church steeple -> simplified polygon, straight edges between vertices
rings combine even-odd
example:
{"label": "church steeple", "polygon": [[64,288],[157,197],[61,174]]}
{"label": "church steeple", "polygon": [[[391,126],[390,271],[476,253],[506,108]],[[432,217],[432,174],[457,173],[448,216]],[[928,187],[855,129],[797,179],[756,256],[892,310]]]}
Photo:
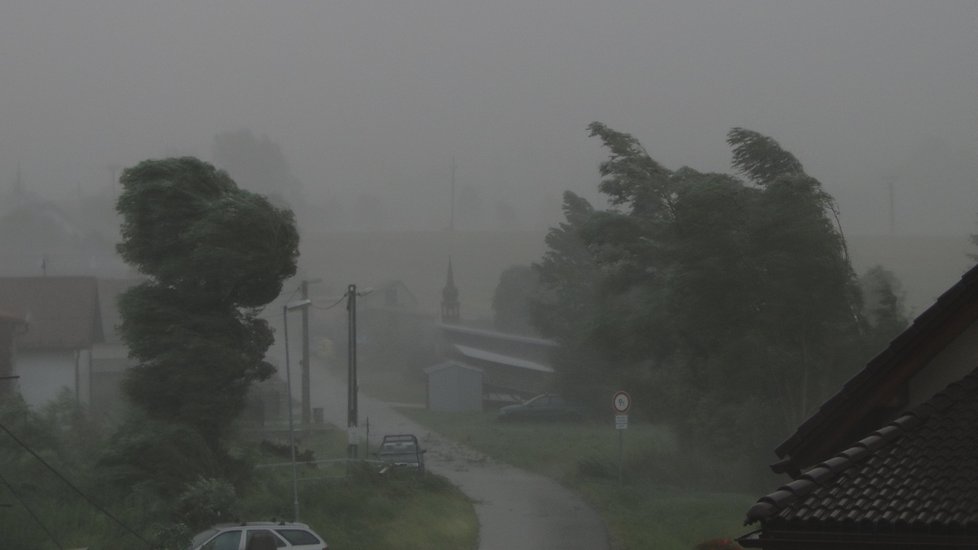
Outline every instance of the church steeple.
{"label": "church steeple", "polygon": [[460,310],[459,293],[454,281],[451,258],[449,258],[446,283],[442,291],[441,316],[442,322],[459,322]]}

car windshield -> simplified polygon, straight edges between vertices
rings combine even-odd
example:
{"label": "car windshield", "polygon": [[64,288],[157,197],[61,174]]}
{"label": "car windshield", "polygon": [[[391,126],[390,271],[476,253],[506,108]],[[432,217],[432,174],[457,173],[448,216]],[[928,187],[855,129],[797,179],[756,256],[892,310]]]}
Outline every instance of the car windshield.
{"label": "car windshield", "polygon": [[207,540],[219,531],[215,529],[207,529],[193,536],[192,541],[192,546],[196,547],[202,544]]}

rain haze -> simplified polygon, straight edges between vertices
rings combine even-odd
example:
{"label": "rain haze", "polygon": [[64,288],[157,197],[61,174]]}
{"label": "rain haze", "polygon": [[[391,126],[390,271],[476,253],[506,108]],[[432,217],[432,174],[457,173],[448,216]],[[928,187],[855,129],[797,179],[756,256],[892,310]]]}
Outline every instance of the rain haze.
{"label": "rain haze", "polygon": [[[211,160],[217,134],[245,130],[279,145],[309,205],[329,206],[330,215],[317,218],[330,229],[441,230],[448,224],[447,190],[455,157],[458,208],[467,212],[458,229],[544,229],[559,220],[560,194],[565,188],[594,198],[602,150],[585,128],[594,119],[639,138],[654,158],[673,170],[687,164],[701,170],[730,171],[725,132],[739,125],[770,135],[794,153],[839,201],[847,233],[964,235],[975,231],[978,61],[978,7],[972,2],[895,2],[823,3],[799,2],[329,2],[89,2],[80,3],[8,2],[0,6],[0,179],[9,187],[19,164],[25,186],[48,197],[99,192],[111,186],[118,169],[148,158],[188,154]],[[895,221],[890,221],[889,185],[893,186]],[[354,215],[358,206],[379,219]]]}
{"label": "rain haze", "polygon": [[193,548],[361,548],[734,550],[802,540],[922,547],[917,541],[978,546],[976,482],[961,466],[978,462],[978,448],[967,440],[978,413],[978,50],[978,1],[736,1],[421,0],[0,2],[0,532],[5,544],[30,548]]}

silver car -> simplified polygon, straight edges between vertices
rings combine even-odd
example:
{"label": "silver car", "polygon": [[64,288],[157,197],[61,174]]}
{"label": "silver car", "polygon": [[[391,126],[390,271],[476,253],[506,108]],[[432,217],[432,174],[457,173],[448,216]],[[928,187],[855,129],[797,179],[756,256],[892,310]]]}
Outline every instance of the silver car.
{"label": "silver car", "polygon": [[326,550],[329,545],[305,523],[282,522],[247,522],[243,523],[216,525],[194,536],[189,550],[274,550],[278,549],[309,550]]}

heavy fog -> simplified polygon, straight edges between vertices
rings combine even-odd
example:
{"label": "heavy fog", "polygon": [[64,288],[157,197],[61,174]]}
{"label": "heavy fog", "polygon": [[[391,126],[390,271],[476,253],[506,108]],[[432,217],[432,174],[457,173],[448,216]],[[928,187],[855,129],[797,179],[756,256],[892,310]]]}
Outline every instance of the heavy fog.
{"label": "heavy fog", "polygon": [[[972,0],[761,1],[432,0],[180,1],[87,0],[82,2],[0,2],[0,291],[0,379],[26,396],[23,407],[46,406],[63,386],[55,412],[90,404],[93,418],[130,421],[129,406],[169,429],[101,440],[44,412],[49,433],[70,436],[94,472],[105,455],[161,484],[160,504],[196,495],[192,467],[170,482],[168,469],[195,461],[231,486],[222,520],[238,500],[229,481],[252,456],[224,445],[236,425],[289,435],[274,451],[293,449],[293,392],[301,392],[303,428],[311,433],[326,423],[349,428],[321,456],[354,456],[394,430],[423,435],[430,468],[461,488],[481,548],[539,548],[534,529],[557,547],[599,548],[620,535],[589,510],[683,530],[701,500],[735,533],[755,491],[767,486],[769,451],[879,352],[978,257],[978,189],[978,3]],[[954,336],[939,323],[964,324],[953,294],[927,332],[897,367],[905,378],[877,396],[873,416],[958,368],[956,352],[922,359]],[[183,166],[154,188],[130,171],[122,207],[130,231],[121,236],[116,206],[123,170],[149,159],[192,155],[226,170],[240,187],[269,196],[268,202],[237,190],[193,158],[151,166]],[[528,397],[551,390],[557,429],[500,428],[497,421],[519,419]],[[616,144],[628,144],[610,176],[646,185],[639,194],[599,192],[600,167]],[[612,433],[608,401],[624,387],[636,397],[627,452],[622,429]],[[139,499],[134,514],[164,510],[125,477],[103,484],[85,489]],[[242,493],[265,518],[287,494],[262,481]],[[76,322],[87,349],[70,349],[45,322]],[[179,202],[198,191],[185,183],[227,192],[212,204]],[[82,518],[56,498],[34,518]],[[639,490],[580,502],[569,491],[623,490],[628,481]],[[59,493],[18,472],[20,485],[45,498]],[[305,502],[348,497],[307,484]],[[292,512],[298,520],[300,498],[292,452]],[[400,526],[358,518],[349,531]],[[18,347],[31,329],[55,343]],[[730,150],[739,154],[743,181],[703,173],[735,174]],[[153,217],[167,192],[170,226]],[[564,231],[546,232],[562,222],[562,192],[570,190]],[[629,406],[617,406],[616,428],[627,428]],[[146,518],[139,528],[179,538]],[[333,511],[309,506],[312,525]],[[100,547],[80,534],[66,546]],[[210,455],[183,444],[190,433]],[[415,473],[426,471],[415,439]],[[630,214],[607,213],[609,197]],[[191,231],[189,211],[208,219]],[[666,206],[674,224],[655,219]],[[141,275],[163,283],[134,286]],[[759,177],[749,168],[778,166]]]}
{"label": "heavy fog", "polygon": [[119,168],[152,157],[187,153],[212,160],[216,134],[247,130],[280,146],[309,203],[330,209],[317,220],[336,229],[441,229],[448,224],[448,193],[454,156],[461,228],[545,228],[557,219],[562,189],[592,194],[601,150],[585,133],[592,119],[637,136],[663,165],[728,170],[729,155],[723,137],[731,126],[743,126],[771,135],[796,154],[840,202],[847,231],[858,234],[891,232],[888,185],[894,188],[896,233],[962,235],[975,230],[978,60],[975,32],[978,10],[973,2],[862,2],[857,4],[794,2],[470,2],[91,2],[63,4],[8,2],[0,7],[0,181],[10,186],[19,164],[25,186],[49,196],[99,192],[110,186]]}

